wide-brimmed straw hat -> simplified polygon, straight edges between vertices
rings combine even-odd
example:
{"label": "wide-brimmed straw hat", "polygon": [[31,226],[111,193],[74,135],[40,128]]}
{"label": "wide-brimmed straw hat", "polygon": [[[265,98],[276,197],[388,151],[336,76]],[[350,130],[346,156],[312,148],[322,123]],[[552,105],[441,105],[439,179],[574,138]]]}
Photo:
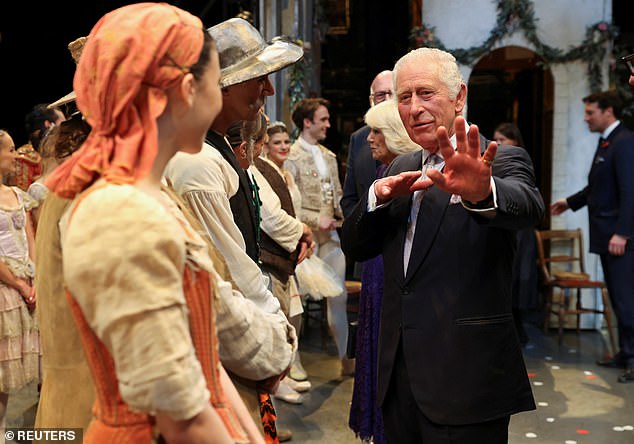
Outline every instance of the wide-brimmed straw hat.
{"label": "wide-brimmed straw hat", "polygon": [[[69,43],[68,48],[74,61],[76,65],[78,64],[86,42],[87,37],[81,37]],[[73,91],[52,103],[47,106],[47,108],[52,108],[60,106],[76,100],[76,95],[74,91]]]}
{"label": "wide-brimmed straw hat", "polygon": [[210,28],[208,30],[215,40],[219,55],[221,72],[220,86],[225,87],[251,80],[280,70],[300,60],[303,55],[303,48],[284,36],[275,37],[267,43],[257,29],[244,19],[238,18],[232,18]]}

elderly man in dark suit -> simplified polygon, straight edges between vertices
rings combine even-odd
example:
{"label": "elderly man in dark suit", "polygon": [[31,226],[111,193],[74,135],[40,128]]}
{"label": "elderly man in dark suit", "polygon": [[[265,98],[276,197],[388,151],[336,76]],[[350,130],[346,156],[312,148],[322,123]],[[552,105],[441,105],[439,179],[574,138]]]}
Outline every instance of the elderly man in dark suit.
{"label": "elderly man in dark suit", "polygon": [[378,400],[384,415],[386,437],[390,443],[411,443],[494,444],[507,442],[510,415],[535,408],[534,402],[511,312],[511,282],[516,230],[534,225],[544,216],[544,203],[535,185],[532,163],[525,150],[510,146],[497,152],[497,144],[481,137],[475,124],[467,128],[462,113],[466,100],[467,89],[453,56],[437,49],[419,48],[402,57],[393,68],[394,88],[400,115],[411,138],[422,147],[423,151],[401,156],[393,162],[385,178],[376,181],[345,221],[343,229],[343,250],[355,260],[365,260],[382,252],[385,259],[385,286],[381,317],[378,366]]}
{"label": "elderly man in dark suit", "polygon": [[[343,195],[340,203],[345,218],[350,214],[362,195],[366,193],[370,185],[376,178],[377,168],[381,163],[373,159],[367,138],[370,132],[369,126],[365,125],[351,135],[349,145],[345,179],[343,189]],[[386,70],[376,75],[371,84],[369,100],[371,107],[393,97],[392,84],[392,71]]]}
{"label": "elderly man in dark suit", "polygon": [[575,211],[587,205],[589,218],[590,252],[600,255],[603,270],[612,306],[618,322],[619,344],[620,350],[612,358],[596,361],[599,365],[611,367],[623,367],[626,371],[617,380],[623,383],[634,382],[634,245],[631,240],[634,233],[634,175],[631,170],[634,163],[634,136],[619,120],[622,108],[622,102],[615,92],[602,92],[589,95],[583,99],[585,106],[585,120],[591,132],[597,132],[601,134],[588,177],[588,185],[582,190],[564,199],[560,199],[551,205],[551,214],[558,215],[570,208]]}

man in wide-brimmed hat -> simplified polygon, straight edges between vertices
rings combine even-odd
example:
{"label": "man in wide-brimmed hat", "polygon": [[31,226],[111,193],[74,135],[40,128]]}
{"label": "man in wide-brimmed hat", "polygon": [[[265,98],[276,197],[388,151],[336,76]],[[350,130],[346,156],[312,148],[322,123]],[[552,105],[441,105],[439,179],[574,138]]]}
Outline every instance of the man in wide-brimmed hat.
{"label": "man in wide-brimmed hat", "polygon": [[[83,36],[76,39],[68,44],[68,48],[74,61],[76,65],[78,64],[85,45],[87,41],[87,37]],[[58,108],[64,105],[72,103],[76,100],[76,95],[74,90],[48,105],[48,108]]]}
{"label": "man in wide-brimmed hat", "polygon": [[[208,133],[205,145],[200,153],[193,155],[178,153],[166,167],[166,178],[190,206],[223,256],[229,273],[225,278],[232,281],[247,299],[244,306],[251,307],[247,302],[253,302],[258,310],[245,328],[258,334],[246,335],[235,327],[235,322],[218,314],[218,326],[221,359],[225,367],[236,376],[252,381],[268,380],[273,386],[288,369],[297,346],[295,331],[282,312],[279,303],[268,289],[268,280],[259,268],[258,221],[254,204],[254,190],[250,179],[242,168],[225,136],[230,125],[238,121],[251,121],[258,117],[267,97],[275,93],[268,75],[298,61],[303,55],[303,48],[279,36],[267,43],[255,28],[243,19],[233,18],[208,29],[216,42],[220,58],[223,107]],[[241,394],[255,416],[259,410],[254,392]],[[281,330],[284,334],[284,342],[271,348],[271,341],[277,341]],[[247,350],[254,350],[250,356]]]}

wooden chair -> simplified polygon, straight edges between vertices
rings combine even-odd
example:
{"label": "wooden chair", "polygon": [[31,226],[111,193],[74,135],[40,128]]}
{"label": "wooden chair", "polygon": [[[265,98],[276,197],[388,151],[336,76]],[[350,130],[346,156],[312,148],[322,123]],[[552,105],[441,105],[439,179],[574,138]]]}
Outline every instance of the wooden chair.
{"label": "wooden chair", "polygon": [[307,294],[304,303],[304,307],[302,327],[302,335],[307,335],[309,328],[309,321],[317,321],[320,327],[321,339],[321,344],[322,348],[325,348],[330,334],[327,319],[327,303],[324,298],[316,299],[311,295]]}
{"label": "wooden chair", "polygon": [[[538,260],[542,275],[542,286],[544,290],[546,307],[545,314],[544,330],[548,331],[550,324],[550,317],[552,313],[558,316],[558,338],[561,345],[565,318],[569,315],[576,315],[576,328],[578,334],[580,327],[580,315],[591,313],[604,315],[613,352],[617,350],[613,332],[607,288],[604,282],[591,280],[589,275],[585,272],[583,238],[581,229],[573,230],[535,230],[538,253]],[[581,289],[591,289],[600,290],[604,310],[589,308],[582,306]]]}

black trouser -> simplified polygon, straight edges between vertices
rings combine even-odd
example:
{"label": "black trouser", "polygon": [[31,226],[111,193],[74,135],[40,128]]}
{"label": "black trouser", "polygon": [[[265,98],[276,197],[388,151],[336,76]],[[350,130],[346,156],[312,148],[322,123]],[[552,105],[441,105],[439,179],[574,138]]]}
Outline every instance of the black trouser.
{"label": "black trouser", "polygon": [[608,291],[612,307],[617,320],[618,339],[619,351],[628,366],[634,366],[634,251],[630,250],[626,250],[624,256],[616,256],[608,254],[604,254],[600,255],[606,284]]}
{"label": "black trouser", "polygon": [[419,409],[412,393],[401,343],[399,343],[390,384],[382,409],[386,440],[390,444],[506,444],[508,440],[508,428],[510,416],[487,422],[465,425],[442,425],[431,422]]}

